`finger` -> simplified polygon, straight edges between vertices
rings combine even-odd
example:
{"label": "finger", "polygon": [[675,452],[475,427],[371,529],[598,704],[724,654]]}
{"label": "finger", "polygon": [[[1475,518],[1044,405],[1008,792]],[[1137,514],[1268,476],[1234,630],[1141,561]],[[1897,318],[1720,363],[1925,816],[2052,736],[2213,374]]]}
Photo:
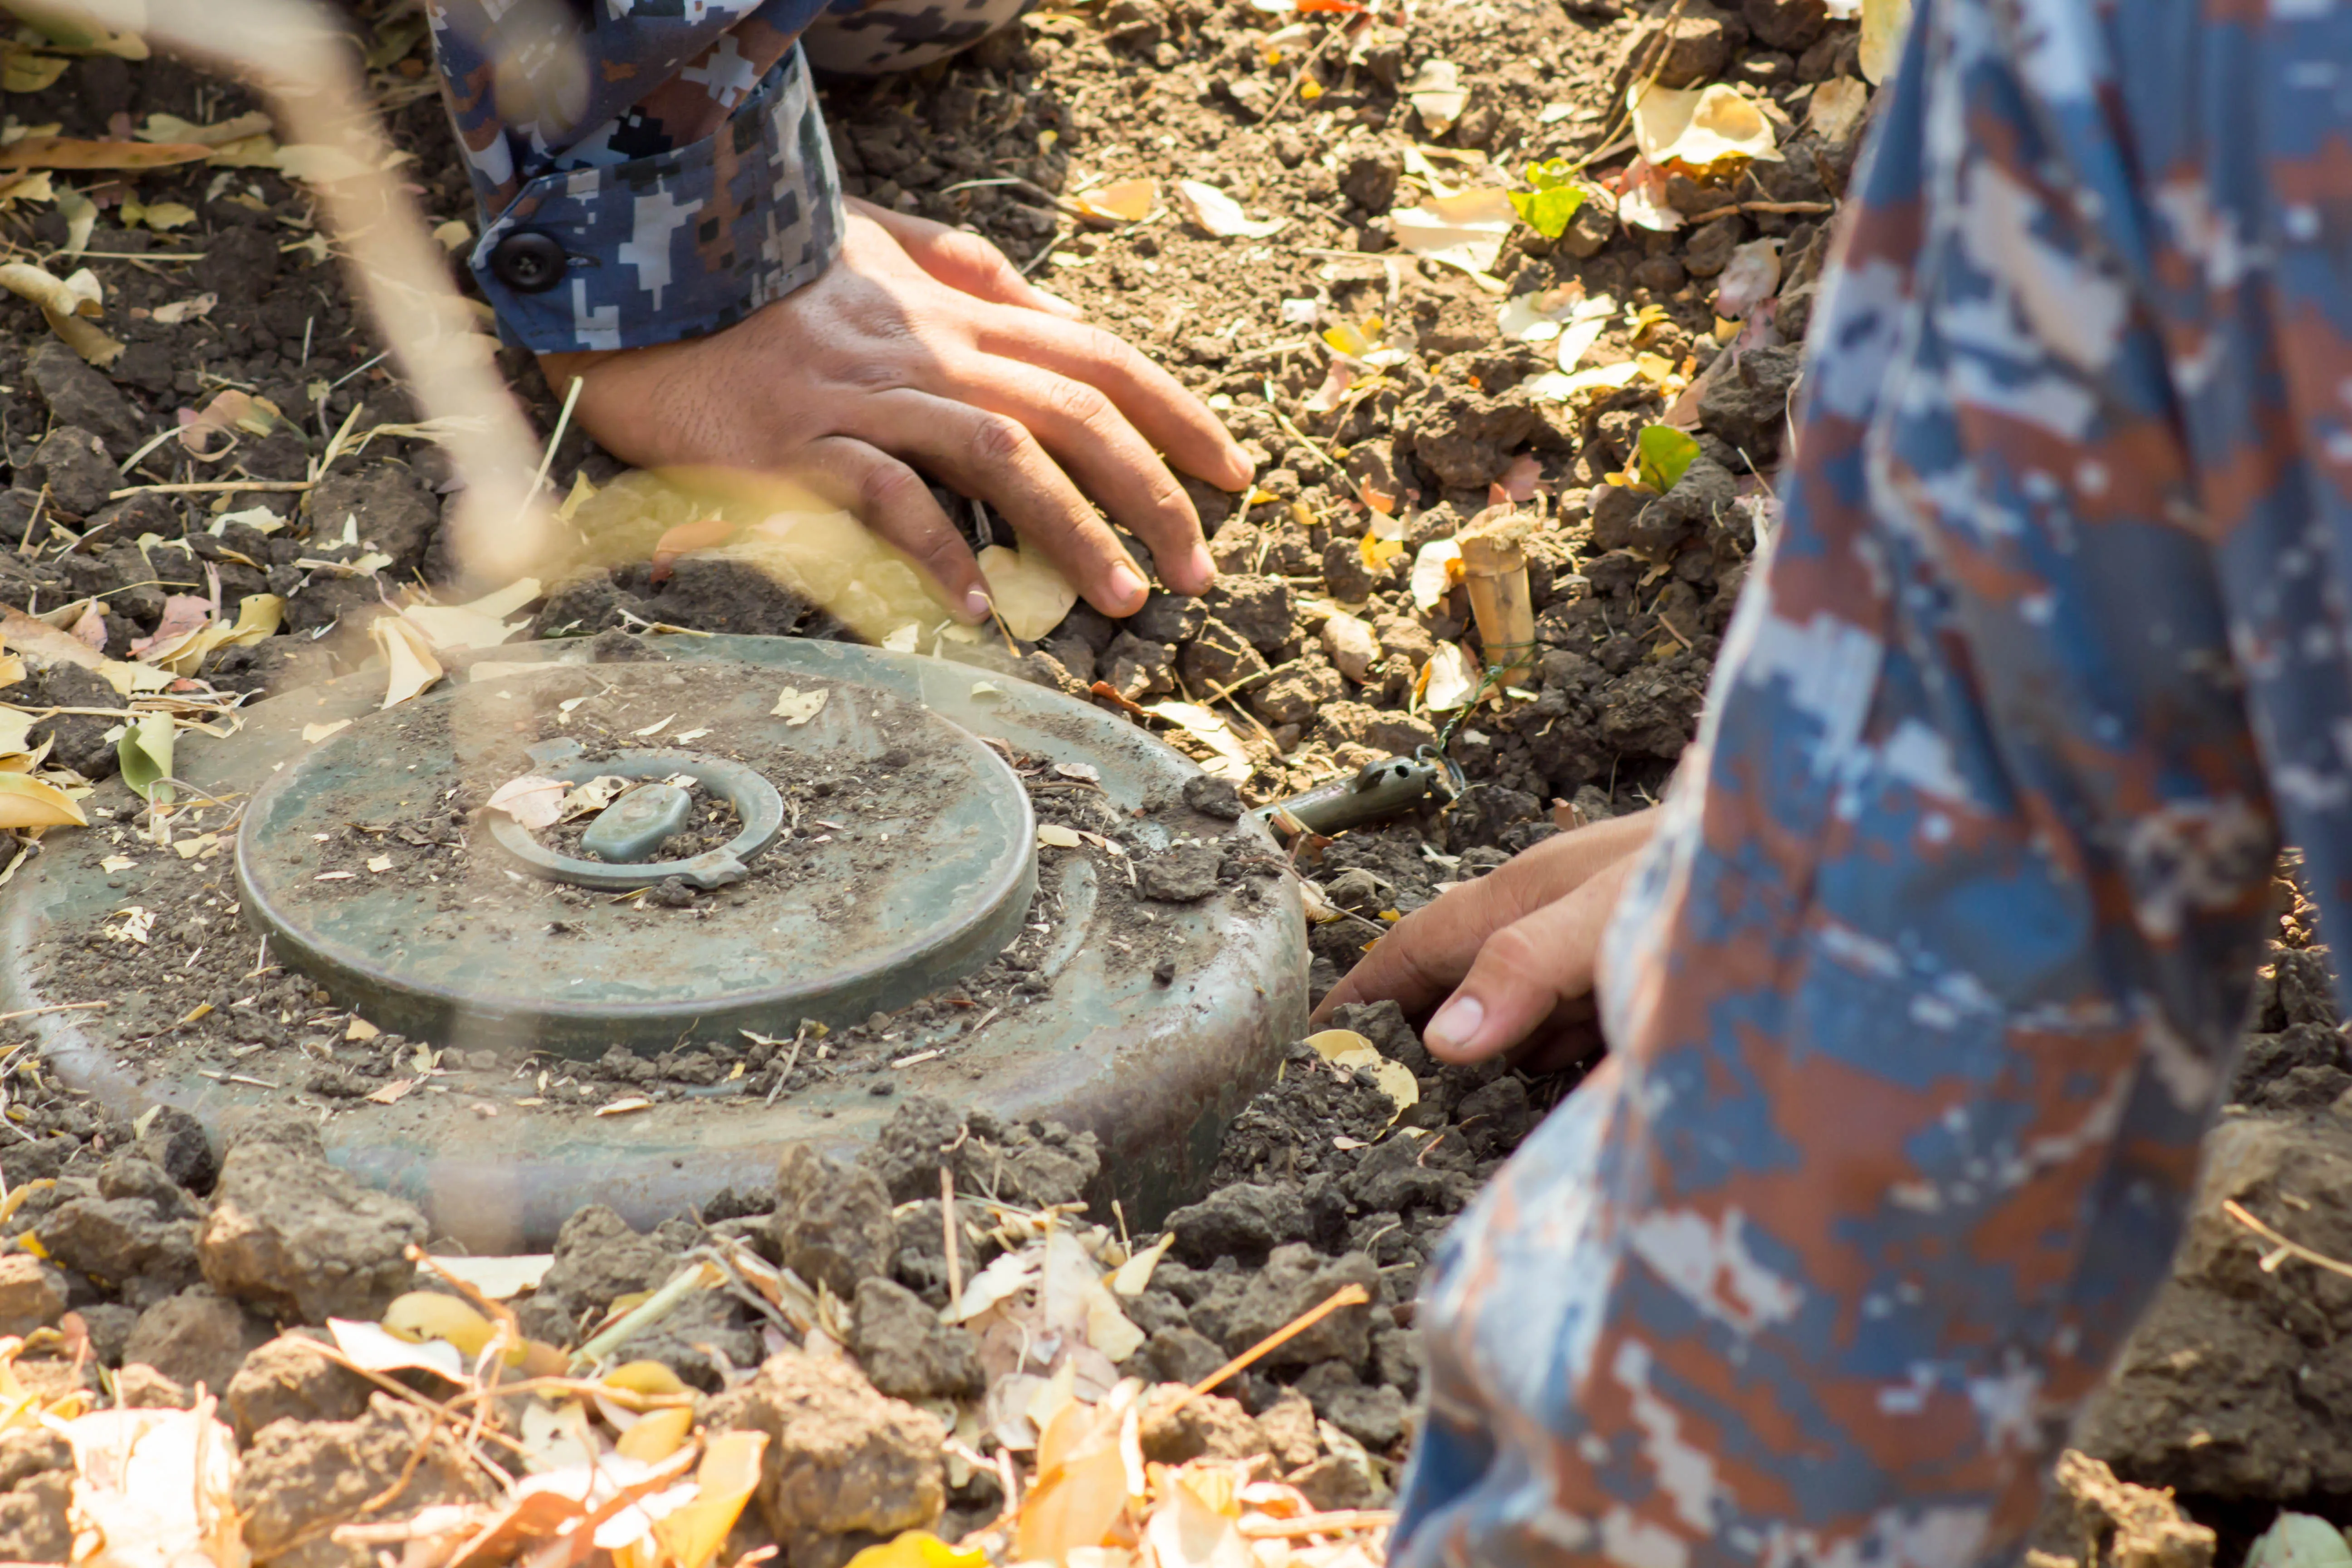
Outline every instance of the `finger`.
{"label": "finger", "polygon": [[1081,322],[1063,321],[1031,312],[978,312],[973,322],[979,348],[1090,384],[1110,398],[1142,436],[1175,467],[1228,490],[1239,490],[1250,482],[1255,468],[1213,414],[1171,374],[1113,333]]}
{"label": "finger", "polygon": [[862,440],[833,436],[808,444],[796,458],[807,465],[810,482],[853,512],[866,528],[903,554],[939,588],[951,614],[965,624],[976,625],[987,620],[991,607],[985,582],[971,552],[919,476],[904,463]]}
{"label": "finger", "polygon": [[1513,1068],[1534,1076],[1564,1071],[1590,1061],[1605,1048],[1599,1026],[1597,1003],[1591,994],[1564,1003],[1524,1041],[1506,1053]]}
{"label": "finger", "polygon": [[1410,1016],[1418,1016],[1454,990],[1466,973],[1489,935],[1576,889],[1601,869],[1631,855],[1647,840],[1655,824],[1655,812],[1645,811],[1611,819],[1544,840],[1486,876],[1451,889],[1394,926],[1326,997],[1314,1015],[1318,1024],[1344,1004],[1395,1000]]}
{"label": "finger", "polygon": [[1626,858],[1605,868],[1565,897],[1549,903],[1488,936],[1464,980],[1423,1030],[1423,1042],[1433,1055],[1449,1061],[1476,1061],[1520,1043],[1566,1003],[1591,992],[1600,936],[1634,861]]}
{"label": "finger", "polygon": [[1140,609],[1149,591],[1146,583],[1115,536],[1019,419],[925,393],[902,389],[868,395],[848,413],[861,438],[887,450],[918,457],[960,491],[985,499],[1005,516],[1025,542],[1045,551],[1095,607],[1116,619]]}
{"label": "finger", "polygon": [[1108,397],[1089,384],[1001,359],[991,359],[965,382],[964,395],[978,405],[1019,419],[1102,506],[1114,521],[1146,542],[1166,586],[1181,594],[1203,593],[1216,576],[1194,507],[1171,472]]}
{"label": "finger", "polygon": [[997,247],[981,236],[929,220],[860,203],[870,216],[897,240],[911,259],[941,284],[996,303],[1045,311],[1069,321],[1083,315],[1078,306],[1026,280]]}

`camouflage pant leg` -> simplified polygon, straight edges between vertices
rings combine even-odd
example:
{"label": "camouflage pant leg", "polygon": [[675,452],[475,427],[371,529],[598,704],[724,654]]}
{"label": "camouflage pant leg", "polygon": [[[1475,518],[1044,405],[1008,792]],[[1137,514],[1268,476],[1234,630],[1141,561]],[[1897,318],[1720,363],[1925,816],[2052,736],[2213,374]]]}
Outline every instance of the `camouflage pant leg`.
{"label": "camouflage pant leg", "polygon": [[840,0],[803,33],[801,43],[811,63],[822,71],[870,76],[910,69],[955,54],[1009,24],[1029,8],[1034,0]]}

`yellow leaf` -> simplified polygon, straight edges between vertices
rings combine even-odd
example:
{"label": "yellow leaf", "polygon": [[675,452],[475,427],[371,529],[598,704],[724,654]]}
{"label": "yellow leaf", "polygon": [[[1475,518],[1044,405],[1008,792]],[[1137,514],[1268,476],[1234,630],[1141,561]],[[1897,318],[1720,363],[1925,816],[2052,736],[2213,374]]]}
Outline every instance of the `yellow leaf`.
{"label": "yellow leaf", "polygon": [[850,1559],[845,1568],[985,1568],[988,1554],[979,1548],[958,1548],[924,1531],[908,1531],[889,1542],[865,1548]]}
{"label": "yellow leaf", "polygon": [[693,1411],[688,1405],[656,1410],[641,1417],[620,1436],[615,1445],[616,1451],[624,1457],[656,1465],[677,1451],[685,1443],[693,1425]]}
{"label": "yellow leaf", "polygon": [[697,1471],[698,1497],[655,1523],[655,1538],[677,1568],[706,1568],[723,1546],[745,1503],[759,1483],[767,1436],[760,1432],[726,1432],[709,1438]]}
{"label": "yellow leaf", "polygon": [[388,1331],[414,1343],[436,1339],[448,1342],[469,1359],[480,1353],[495,1331],[494,1325],[473,1308],[455,1296],[435,1291],[414,1291],[400,1296],[387,1308],[381,1325]]}
{"label": "yellow leaf", "polygon": [[6,54],[5,68],[0,68],[0,90],[28,93],[41,91],[55,84],[71,61],[68,57],[45,55],[12,48]]}
{"label": "yellow leaf", "polygon": [[85,268],[62,280],[32,263],[14,262],[0,266],[0,287],[28,300],[39,308],[52,331],[88,363],[103,367],[121,356],[125,346],[86,319],[103,314],[103,292],[94,274]]}
{"label": "yellow leaf", "polygon": [[26,774],[0,773],[0,829],[19,829],[67,826],[87,826],[87,818],[78,804],[60,791]]}
{"label": "yellow leaf", "polygon": [[1116,1443],[1096,1443],[1044,1474],[1023,1503],[1015,1528],[1015,1556],[1060,1563],[1073,1548],[1103,1545],[1129,1502],[1127,1465]]}
{"label": "yellow leaf", "polygon": [[384,615],[371,622],[370,632],[389,665],[386,696],[380,707],[387,708],[415,698],[444,677],[444,669],[425,643],[424,636],[396,615]]}
{"label": "yellow leaf", "polygon": [[998,613],[1014,637],[1023,640],[1037,640],[1061,623],[1076,602],[1076,591],[1045,556],[992,545],[980,552],[977,560]]}
{"label": "yellow leaf", "polygon": [[606,1387],[634,1394],[654,1396],[684,1394],[691,1392],[674,1371],[664,1363],[649,1360],[627,1363],[614,1368],[600,1380]]}
{"label": "yellow leaf", "polygon": [[1116,182],[1076,196],[1075,203],[1086,216],[1114,222],[1128,223],[1139,222],[1149,216],[1160,198],[1157,182],[1148,178],[1135,178]]}
{"label": "yellow leaf", "polygon": [[212,150],[194,143],[161,143],[86,140],[52,136],[26,136],[0,147],[0,168],[38,168],[84,170],[137,171],[202,161]]}
{"label": "yellow leaf", "polygon": [[1701,89],[1677,89],[1636,84],[1627,93],[1633,132],[1640,152],[1651,165],[1661,168],[1673,162],[1703,172],[1726,160],[1780,161],[1772,127],[1754,103],[1726,84],[1717,83]]}
{"label": "yellow leaf", "polygon": [[1859,65],[1865,79],[1873,84],[1880,82],[1897,62],[1911,11],[1911,0],[1863,0]]}

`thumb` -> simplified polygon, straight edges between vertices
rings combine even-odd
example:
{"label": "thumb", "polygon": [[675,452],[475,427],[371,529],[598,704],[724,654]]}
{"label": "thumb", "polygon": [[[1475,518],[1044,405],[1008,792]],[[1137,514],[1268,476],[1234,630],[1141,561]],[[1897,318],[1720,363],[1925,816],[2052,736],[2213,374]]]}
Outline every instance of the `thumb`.
{"label": "thumb", "polygon": [[1592,989],[1600,938],[1636,859],[1629,858],[1606,868],[1566,895],[1489,935],[1459,985],[1433,1016],[1423,1034],[1428,1049],[1443,1059],[1460,1062],[1483,1059],[1520,1042],[1549,1020],[1562,1005],[1587,995]]}
{"label": "thumb", "polygon": [[1041,310],[1075,321],[1084,314],[1077,305],[1027,281],[996,246],[977,234],[866,204],[866,214],[896,239],[912,260],[940,283],[991,302]]}

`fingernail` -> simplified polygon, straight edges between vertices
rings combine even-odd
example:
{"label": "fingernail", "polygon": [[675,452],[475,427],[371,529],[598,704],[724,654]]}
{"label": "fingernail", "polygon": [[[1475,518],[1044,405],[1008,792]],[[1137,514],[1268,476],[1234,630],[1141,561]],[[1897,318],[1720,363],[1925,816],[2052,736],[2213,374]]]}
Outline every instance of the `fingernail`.
{"label": "fingernail", "polygon": [[978,625],[987,620],[992,613],[992,601],[984,592],[976,588],[968,591],[964,597],[963,607],[969,624]]}
{"label": "fingernail", "polygon": [[1474,997],[1458,994],[1444,1005],[1433,1018],[1425,1032],[1425,1044],[1434,1051],[1457,1051],[1466,1047],[1476,1036],[1484,1019],[1483,1005]]}
{"label": "fingernail", "polygon": [[1074,320],[1083,315],[1083,310],[1077,304],[1051,290],[1033,285],[1034,291],[1054,308]]}
{"label": "fingernail", "polygon": [[1195,543],[1192,549],[1189,566],[1192,578],[1204,586],[1216,581],[1217,570],[1213,560],[1204,544]]}
{"label": "fingernail", "polygon": [[1125,605],[1139,605],[1148,593],[1148,586],[1139,574],[1130,566],[1123,564],[1114,567],[1111,575],[1111,596],[1115,604]]}

